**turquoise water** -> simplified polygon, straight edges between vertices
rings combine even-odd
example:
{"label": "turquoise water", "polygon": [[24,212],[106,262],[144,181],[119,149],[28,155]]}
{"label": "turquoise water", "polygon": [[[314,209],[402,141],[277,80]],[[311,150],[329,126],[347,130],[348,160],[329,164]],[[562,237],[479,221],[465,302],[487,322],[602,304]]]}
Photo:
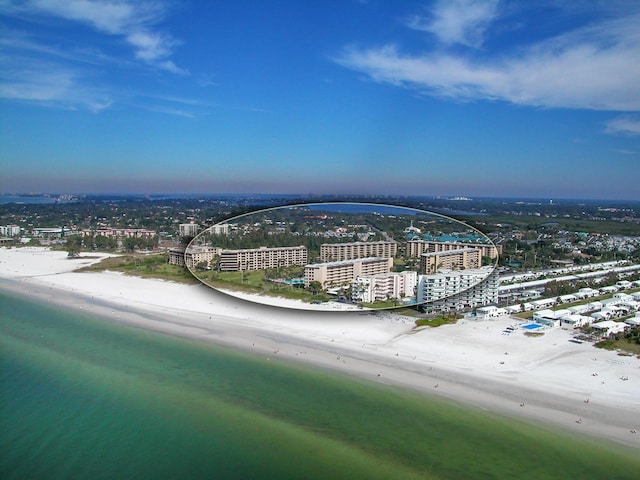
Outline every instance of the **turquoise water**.
{"label": "turquoise water", "polygon": [[197,342],[114,324],[99,319],[0,294],[1,315],[0,386],[0,479],[107,479],[174,478],[259,479],[410,478],[433,479],[571,478],[636,479],[640,464],[635,451],[595,440],[590,441],[386,387],[309,368],[245,354]]}

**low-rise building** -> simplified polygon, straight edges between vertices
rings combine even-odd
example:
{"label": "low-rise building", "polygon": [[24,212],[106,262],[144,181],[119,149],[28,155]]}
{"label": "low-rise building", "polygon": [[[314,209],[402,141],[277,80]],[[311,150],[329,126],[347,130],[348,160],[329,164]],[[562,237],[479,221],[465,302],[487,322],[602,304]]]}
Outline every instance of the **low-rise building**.
{"label": "low-rise building", "polygon": [[591,326],[594,330],[598,332],[600,336],[604,336],[607,337],[613,334],[622,333],[629,326],[623,322],[618,322],[609,320],[593,323]]}
{"label": "low-rise building", "polygon": [[579,328],[584,326],[589,325],[593,322],[593,318],[589,316],[577,314],[567,314],[560,317],[560,326],[564,329],[570,329]]}
{"label": "low-rise building", "polygon": [[101,228],[99,229],[85,229],[81,231],[81,236],[100,236],[122,238],[148,238],[156,236],[157,232],[155,230],[122,228]]}

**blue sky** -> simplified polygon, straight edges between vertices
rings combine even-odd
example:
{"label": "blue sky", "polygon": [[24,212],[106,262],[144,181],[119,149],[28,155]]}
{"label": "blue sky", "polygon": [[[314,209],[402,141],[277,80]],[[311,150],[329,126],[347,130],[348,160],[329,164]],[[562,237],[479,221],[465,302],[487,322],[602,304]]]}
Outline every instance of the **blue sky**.
{"label": "blue sky", "polygon": [[262,0],[181,1],[177,0],[0,0],[0,191],[171,193],[314,193],[497,196],[514,197],[640,199],[640,4],[636,1],[522,1]]}

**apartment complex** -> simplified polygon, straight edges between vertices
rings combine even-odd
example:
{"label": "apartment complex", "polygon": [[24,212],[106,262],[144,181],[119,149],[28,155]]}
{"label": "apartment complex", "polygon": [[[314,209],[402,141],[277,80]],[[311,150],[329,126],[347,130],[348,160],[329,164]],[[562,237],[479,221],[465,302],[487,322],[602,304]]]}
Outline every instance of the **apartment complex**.
{"label": "apartment complex", "polygon": [[428,311],[459,311],[471,309],[481,306],[498,303],[498,276],[489,265],[475,270],[451,271],[443,271],[435,274],[418,276],[417,299],[419,304],[425,303],[423,308]]}
{"label": "apartment complex", "polygon": [[376,257],[395,257],[398,249],[398,244],[394,241],[380,241],[376,242],[358,242],[327,244],[322,244],[320,250],[320,258],[322,262],[339,261],[361,258]]}
{"label": "apartment complex", "polygon": [[186,252],[184,247],[181,247],[169,249],[169,258],[168,263],[174,265],[181,266],[185,266],[189,268],[193,268],[201,262],[206,262],[209,267],[211,262],[211,261],[222,253],[222,249],[217,247],[203,246],[192,246]]}
{"label": "apartment complex", "polygon": [[405,243],[407,257],[417,258],[426,253],[434,253],[454,250],[466,248],[471,248],[479,250],[481,257],[489,257],[493,259],[497,258],[502,252],[502,245],[497,246],[492,243],[478,243],[456,242],[444,242],[421,240],[410,240]]}
{"label": "apartment complex", "polygon": [[356,277],[365,276],[370,276],[385,273],[389,273],[393,265],[393,259],[390,257],[370,257],[364,258],[305,265],[304,273],[305,285],[307,288],[311,282],[319,282],[323,288],[350,285]]}
{"label": "apartment complex", "polygon": [[417,280],[417,273],[413,271],[407,271],[403,272],[392,272],[379,274],[367,277],[359,276],[352,283],[352,299],[357,302],[363,302],[367,303],[391,299],[399,299],[415,296]]}
{"label": "apartment complex", "polygon": [[306,246],[296,246],[294,247],[263,247],[251,249],[222,250],[220,256],[220,271],[252,271],[293,266],[301,266],[306,265],[308,255]]}
{"label": "apartment complex", "polygon": [[476,269],[481,266],[481,260],[480,250],[472,248],[464,248],[460,249],[430,253],[425,253],[420,256],[420,274],[433,274],[443,269],[451,270]]}

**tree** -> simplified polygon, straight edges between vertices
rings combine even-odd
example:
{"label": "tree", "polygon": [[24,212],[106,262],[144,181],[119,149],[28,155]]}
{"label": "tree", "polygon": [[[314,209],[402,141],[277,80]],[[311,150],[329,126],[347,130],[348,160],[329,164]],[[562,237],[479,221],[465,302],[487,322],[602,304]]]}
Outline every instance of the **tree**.
{"label": "tree", "polygon": [[81,249],[82,241],[81,237],[75,236],[67,237],[65,245],[68,253],[68,257],[74,258],[79,256]]}
{"label": "tree", "polygon": [[311,281],[309,284],[309,289],[314,296],[322,291],[322,286],[320,282],[316,281]]}

